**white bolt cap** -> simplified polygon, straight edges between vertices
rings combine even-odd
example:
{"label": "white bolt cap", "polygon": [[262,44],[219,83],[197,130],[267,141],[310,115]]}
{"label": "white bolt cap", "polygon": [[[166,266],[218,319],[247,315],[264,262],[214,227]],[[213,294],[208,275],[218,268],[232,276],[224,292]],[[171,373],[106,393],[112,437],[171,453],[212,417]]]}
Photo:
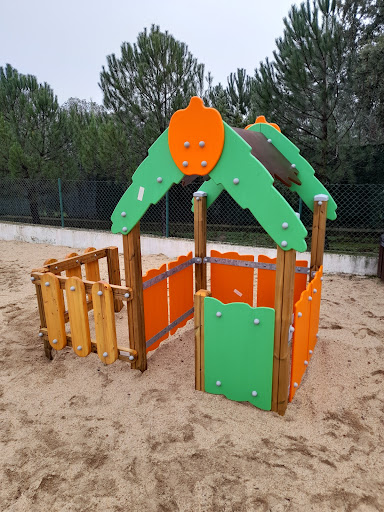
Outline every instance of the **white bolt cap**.
{"label": "white bolt cap", "polygon": [[58,340],[57,339],[53,339],[52,342],[53,344],[57,344],[58,342]]}
{"label": "white bolt cap", "polygon": [[322,205],[322,201],[318,201],[318,205],[321,206]]}
{"label": "white bolt cap", "polygon": [[131,361],[135,359],[133,355],[130,355],[129,357],[129,361],[130,359]]}
{"label": "white bolt cap", "polygon": [[323,281],[323,277],[320,277],[320,280]]}
{"label": "white bolt cap", "polygon": [[128,292],[124,294],[125,299],[126,298],[129,298],[130,296],[130,295]]}
{"label": "white bolt cap", "polygon": [[301,318],[302,317],[302,313],[300,312],[298,312],[298,317]]}
{"label": "white bolt cap", "polygon": [[309,350],[309,354],[313,355],[311,354],[313,354],[313,350]]}
{"label": "white bolt cap", "polygon": [[319,334],[317,332],[316,337],[317,338],[319,338]]}
{"label": "white bolt cap", "polygon": [[103,294],[103,292],[99,290],[97,293],[98,296],[102,296]]}
{"label": "white bolt cap", "polygon": [[30,279],[32,281],[36,280],[34,279],[36,278],[32,276]]}
{"label": "white bolt cap", "polygon": [[310,295],[308,298],[309,301],[312,301],[312,297]]}
{"label": "white bolt cap", "polygon": [[221,385],[221,381],[217,380],[219,381],[216,381],[216,386],[220,387]]}
{"label": "white bolt cap", "polygon": [[81,351],[82,350],[82,346],[79,345],[77,348],[78,351]]}
{"label": "white bolt cap", "polygon": [[50,284],[49,282],[45,282],[45,286],[47,287],[51,285]]}
{"label": "white bolt cap", "polygon": [[201,164],[202,167],[206,167],[207,166],[207,162],[206,161],[202,161]]}
{"label": "white bolt cap", "polygon": [[313,292],[316,293],[317,293],[317,289],[313,289]]}
{"label": "white bolt cap", "polygon": [[127,232],[128,228],[127,230],[127,227],[123,227],[122,230],[123,232]]}
{"label": "white bolt cap", "polygon": [[304,362],[304,365],[308,365],[308,361],[306,359]]}
{"label": "white bolt cap", "polygon": [[288,245],[287,242],[288,241],[282,241],[281,244],[282,247],[286,247]]}
{"label": "white bolt cap", "polygon": [[260,320],[256,318],[255,320],[254,318],[254,324],[257,325],[260,323]]}
{"label": "white bolt cap", "polygon": [[158,183],[162,183],[163,179],[162,177],[158,177],[157,180]]}
{"label": "white bolt cap", "polygon": [[217,312],[216,315],[217,317],[221,317],[222,315],[222,313],[221,312]]}
{"label": "white bolt cap", "polygon": [[287,222],[283,222],[282,224],[282,228],[285,229],[289,228],[288,227],[288,223]]}
{"label": "white bolt cap", "polygon": [[188,161],[183,161],[182,165],[184,166],[182,167],[188,167]]}
{"label": "white bolt cap", "polygon": [[267,142],[270,143],[272,142],[272,139],[268,139]]}
{"label": "white bolt cap", "polygon": [[123,211],[121,214],[122,217],[126,217],[126,212]]}
{"label": "white bolt cap", "polygon": [[233,181],[233,182],[235,185],[239,184],[239,179],[238,178],[234,178]]}
{"label": "white bolt cap", "polygon": [[43,333],[41,332],[39,332],[38,336],[41,337],[43,337]]}
{"label": "white bolt cap", "polygon": [[75,291],[75,286],[71,286],[70,289],[71,291]]}
{"label": "white bolt cap", "polygon": [[251,393],[253,397],[256,397],[258,395],[257,391],[252,391],[252,393]]}
{"label": "white bolt cap", "polygon": [[296,330],[295,329],[293,326],[289,326],[291,327],[289,328],[292,333]]}
{"label": "white bolt cap", "polygon": [[190,146],[190,145],[189,141],[185,141],[184,143],[184,147],[187,148],[191,147]]}
{"label": "white bolt cap", "polygon": [[205,142],[204,141],[200,141],[199,144],[199,145],[202,149],[205,145]]}
{"label": "white bolt cap", "polygon": [[295,164],[291,164],[291,168],[296,168],[296,165]]}
{"label": "white bolt cap", "polygon": [[103,354],[103,358],[104,356],[106,358],[108,355],[107,351],[106,353],[105,351]]}
{"label": "white bolt cap", "polygon": [[297,388],[298,387],[298,383],[296,382],[294,382],[294,388]]}

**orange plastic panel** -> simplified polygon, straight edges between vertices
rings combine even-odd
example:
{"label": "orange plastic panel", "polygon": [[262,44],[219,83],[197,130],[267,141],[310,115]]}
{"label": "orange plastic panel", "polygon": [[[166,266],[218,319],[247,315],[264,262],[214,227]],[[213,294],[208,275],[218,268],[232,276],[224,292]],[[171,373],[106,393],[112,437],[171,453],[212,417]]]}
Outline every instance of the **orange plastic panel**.
{"label": "orange plastic panel", "polygon": [[[211,263],[211,285],[212,297],[226,304],[236,302],[246,303],[253,307],[253,292],[254,270],[253,268],[240,267]],[[253,255],[240,255],[234,252],[221,253],[212,249],[211,257],[216,258],[236,259],[243,261],[254,261]]]}
{"label": "orange plastic panel", "polygon": [[[275,123],[268,123],[266,120],[265,116],[258,116],[256,119],[254,124],[262,123],[269,124],[280,132],[281,132],[281,130],[279,126]],[[254,125],[252,124],[245,126],[245,129],[247,129],[252,126]]]}
{"label": "orange plastic panel", "polygon": [[294,304],[294,324],[295,330],[293,334],[292,343],[291,377],[289,396],[289,401],[292,401],[294,395],[299,385],[306,370],[308,361],[308,349],[309,331],[311,302],[308,300],[311,295],[311,285],[309,284],[307,289],[302,293],[300,299]]}
{"label": "orange plastic panel", "polygon": [[214,168],[220,157],[223,150],[224,142],[224,125],[220,113],[216,110],[212,108],[206,108],[200,98],[196,97],[192,97],[189,105],[186,109],[180,110],[174,113],[170,121],[168,135],[168,142],[171,155],[177,167],[186,175],[206,175]]}
{"label": "orange plastic panel", "polygon": [[[269,307],[274,308],[275,290],[275,280],[276,270],[258,269],[257,288],[257,307]],[[307,274],[301,274],[295,273],[294,290],[294,305],[300,298],[301,294],[306,288],[307,278]],[[276,258],[270,258],[261,254],[258,258],[258,262],[265,263],[271,263],[276,264]],[[296,266],[303,267],[308,267],[308,262],[305,260],[296,260]]]}
{"label": "orange plastic panel", "polygon": [[[170,315],[170,324],[187,311],[193,307],[194,296],[193,291],[193,266],[192,264],[179,272],[169,277],[169,293]],[[169,270],[191,259],[192,257],[192,251],[186,256],[180,256],[176,261],[168,263],[168,268]],[[177,329],[185,325],[187,321],[193,318],[193,314],[192,314],[171,331],[171,335],[175,333]]]}
{"label": "orange plastic panel", "polygon": [[314,278],[310,283],[311,287],[311,294],[312,298],[310,310],[309,340],[309,358],[311,358],[313,354],[314,349],[317,342],[317,336],[319,325],[320,305],[321,301],[321,297],[322,281],[321,281],[323,270],[322,265],[317,272]]}
{"label": "orange plastic panel", "polygon": [[[167,279],[165,279],[148,288],[143,291],[145,328],[146,340],[147,341],[168,325],[168,313],[167,290]],[[166,264],[163,264],[160,268],[149,270],[143,277],[143,282],[145,282],[165,272],[166,272]],[[148,352],[156,349],[162,341],[168,338],[169,333],[167,333],[146,350]]]}

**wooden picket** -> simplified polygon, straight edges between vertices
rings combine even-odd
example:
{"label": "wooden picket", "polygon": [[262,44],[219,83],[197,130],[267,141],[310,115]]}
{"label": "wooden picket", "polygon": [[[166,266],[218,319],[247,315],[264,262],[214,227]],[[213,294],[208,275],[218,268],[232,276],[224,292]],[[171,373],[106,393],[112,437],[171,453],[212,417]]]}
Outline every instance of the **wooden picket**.
{"label": "wooden picket", "polygon": [[72,338],[72,346],[74,351],[78,356],[83,357],[87,356],[91,351],[91,340],[88,316],[88,308],[86,299],[85,286],[81,279],[75,276],[66,279],[65,288],[68,307],[68,312]]}
{"label": "wooden picket", "polygon": [[110,364],[116,361],[118,354],[116,330],[114,310],[114,301],[111,287],[108,283],[102,282],[95,282],[92,287],[92,299],[94,308],[95,330],[96,334],[97,352],[100,360],[106,364]]}
{"label": "wooden picket", "polygon": [[45,313],[49,342],[52,347],[57,350],[61,350],[67,345],[65,327],[64,314],[65,308],[63,295],[58,277],[51,273],[46,273],[43,277],[41,288]]}

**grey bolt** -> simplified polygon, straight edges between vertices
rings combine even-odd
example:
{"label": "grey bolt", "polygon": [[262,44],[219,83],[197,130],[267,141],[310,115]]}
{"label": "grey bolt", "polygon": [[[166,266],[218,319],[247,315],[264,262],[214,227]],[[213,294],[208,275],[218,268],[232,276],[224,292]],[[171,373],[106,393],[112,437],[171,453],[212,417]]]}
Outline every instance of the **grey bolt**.
{"label": "grey bolt", "polygon": [[43,337],[43,333],[41,332],[39,332],[38,336],[41,337]]}
{"label": "grey bolt", "polygon": [[103,294],[103,292],[99,290],[97,293],[98,296],[102,296]]}
{"label": "grey bolt", "polygon": [[282,228],[285,229],[289,228],[288,227],[288,223],[287,222],[283,222],[282,224]]}
{"label": "grey bolt", "polygon": [[297,388],[298,387],[298,383],[296,382],[294,382],[294,388]]}
{"label": "grey bolt", "polygon": [[206,161],[202,161],[201,164],[202,167],[206,167],[207,166],[207,162]]}
{"label": "grey bolt", "polygon": [[291,164],[291,168],[296,168],[296,165],[295,164]]}
{"label": "grey bolt", "polygon": [[81,351],[82,350],[82,346],[79,345],[77,348],[78,351]]}
{"label": "grey bolt", "polygon": [[199,145],[202,149],[205,145],[205,142],[204,141],[200,141],[199,144]]}
{"label": "grey bolt", "polygon": [[298,317],[301,318],[302,317],[302,313],[300,312],[298,312]]}
{"label": "grey bolt", "polygon": [[254,319],[254,324],[257,325],[261,322],[260,321],[259,319]]}
{"label": "grey bolt", "polygon": [[35,277],[32,276],[30,279],[32,282],[35,280]]}
{"label": "grey bolt", "polygon": [[49,282],[45,282],[45,286],[47,287],[51,285],[50,284]]}
{"label": "grey bolt", "polygon": [[310,295],[308,298],[309,301],[312,301],[312,297]]}
{"label": "grey bolt", "polygon": [[320,280],[323,281],[323,277],[321,277]]}
{"label": "grey bolt", "polygon": [[252,391],[252,396],[255,397],[258,395],[257,391]]}
{"label": "grey bolt", "polygon": [[220,387],[221,385],[221,381],[216,381],[216,386]]}
{"label": "grey bolt", "polygon": [[216,315],[217,317],[221,317],[222,315],[222,313],[221,312],[217,312]]}
{"label": "grey bolt", "polygon": [[130,355],[129,357],[129,361],[130,359],[131,361],[135,359],[133,355]]}
{"label": "grey bolt", "polygon": [[318,201],[318,205],[321,206],[322,205],[322,201]]}
{"label": "grey bolt", "polygon": [[306,359],[304,362],[304,365],[308,365],[308,361]]}
{"label": "grey bolt", "polygon": [[127,232],[127,227],[123,227],[122,230],[123,232]]}
{"label": "grey bolt", "polygon": [[287,241],[282,241],[281,244],[282,247],[286,247],[287,245]]}
{"label": "grey bolt", "polygon": [[108,355],[107,351],[106,353],[105,351],[103,354],[103,358],[104,356],[106,358]]}
{"label": "grey bolt", "polygon": [[97,258],[97,254],[95,254],[94,257]]}
{"label": "grey bolt", "polygon": [[130,296],[130,295],[128,292],[124,294],[125,299],[126,298],[129,298]]}
{"label": "grey bolt", "polygon": [[272,142],[272,139],[268,139],[267,142],[270,143]]}
{"label": "grey bolt", "polygon": [[157,180],[158,183],[162,183],[163,180],[162,177],[158,177]]}
{"label": "grey bolt", "polygon": [[58,268],[58,266],[55,266],[56,271]]}
{"label": "grey bolt", "polygon": [[71,291],[75,291],[75,286],[71,286],[70,289]]}
{"label": "grey bolt", "polygon": [[236,178],[232,180],[234,181],[232,182],[236,185],[239,184],[239,180],[240,179]]}
{"label": "grey bolt", "polygon": [[319,334],[317,332],[316,337],[317,338],[319,338]]}
{"label": "grey bolt", "polygon": [[289,329],[290,331],[291,332],[293,333],[295,330],[296,329],[292,326],[291,325]]}
{"label": "grey bolt", "polygon": [[188,161],[183,161],[182,165],[184,166],[182,167],[188,167]]}
{"label": "grey bolt", "polygon": [[127,215],[125,211],[124,210],[121,214],[122,217],[126,217],[126,215]]}
{"label": "grey bolt", "polygon": [[313,289],[313,292],[316,293],[317,293],[317,289]]}
{"label": "grey bolt", "polygon": [[76,263],[79,263],[79,260],[76,260]]}
{"label": "grey bolt", "polygon": [[311,354],[313,354],[313,350],[309,350],[309,354],[313,355]]}
{"label": "grey bolt", "polygon": [[187,141],[184,142],[184,147],[189,148],[190,147],[190,143]]}
{"label": "grey bolt", "polygon": [[58,342],[58,340],[57,339],[53,339],[52,342],[53,344],[57,344]]}
{"label": "grey bolt", "polygon": [[196,201],[200,201],[200,197],[196,197]]}

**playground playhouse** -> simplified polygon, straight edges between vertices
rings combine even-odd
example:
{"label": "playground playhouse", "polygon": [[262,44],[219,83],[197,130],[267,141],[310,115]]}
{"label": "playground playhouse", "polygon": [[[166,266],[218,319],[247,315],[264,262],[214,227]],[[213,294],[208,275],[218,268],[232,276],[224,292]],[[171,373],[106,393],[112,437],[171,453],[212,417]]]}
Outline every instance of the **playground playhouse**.
{"label": "playground playhouse", "polygon": [[[187,109],[175,112],[168,128],[149,149],[148,156],[134,174],[132,183],[117,205],[112,216],[112,232],[123,234],[125,286],[121,286],[118,250],[115,246],[102,249],[89,248],[81,255],[72,253],[62,260],[47,260],[42,268],[32,271],[31,278],[36,287],[41,325],[39,335],[43,338],[46,356],[52,358],[52,348],[58,350],[71,345],[76,354],[83,357],[94,351],[106,365],[120,359],[131,362],[131,367],[143,371],[147,370],[147,355],[194,316],[195,332],[195,389],[223,395],[232,400],[249,402],[262,409],[275,411],[283,415],[301,382],[313,354],[318,336],[324,242],[326,219],[336,219],[336,205],[322,184],[315,178],[313,169],[275,124],[267,123],[263,116],[244,129],[230,128],[215,109],[205,107],[201,99],[193,96]],[[151,204],[157,203],[173,184],[178,183],[186,176],[210,176],[193,196],[195,230],[195,254],[189,253],[142,276],[140,241],[140,220]],[[206,252],[206,211],[224,189],[243,208],[249,210],[277,245],[276,259],[261,255],[255,262],[253,256],[234,253]],[[311,261],[296,260],[296,251],[305,252],[307,232],[299,217],[273,185],[276,178],[297,193],[313,212]],[[128,315],[129,343],[117,344],[115,313],[121,310],[126,301]],[[100,280],[99,261],[102,257],[107,259],[109,283]],[[96,340],[91,339],[88,312],[93,309]],[[211,266],[211,290],[207,289],[207,264]],[[253,304],[255,271],[257,275],[256,308]],[[85,270],[85,280],[82,275],[82,265]],[[69,321],[70,332],[65,329]]]}

